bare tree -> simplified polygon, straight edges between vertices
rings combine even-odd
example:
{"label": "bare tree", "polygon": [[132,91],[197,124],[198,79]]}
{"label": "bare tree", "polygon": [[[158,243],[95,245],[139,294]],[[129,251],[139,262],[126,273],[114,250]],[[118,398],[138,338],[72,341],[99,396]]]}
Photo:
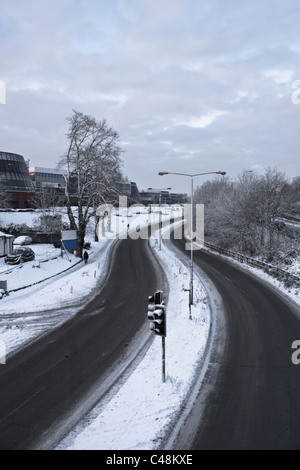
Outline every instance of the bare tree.
{"label": "bare tree", "polygon": [[292,195],[293,199],[293,201],[290,208],[290,213],[292,216],[296,216],[298,219],[300,216],[300,176],[296,176],[293,180],[290,186],[290,191]]}
{"label": "bare tree", "polygon": [[76,216],[72,210],[72,197],[70,186],[66,193],[67,208],[71,229],[77,230],[77,248],[76,255],[81,258],[87,225],[99,204],[115,202],[118,194],[117,187],[122,177],[120,156],[121,150],[118,145],[119,135],[114,129],[110,127],[105,119],[98,121],[92,117],[73,110],[73,114],[68,118],[69,128],[67,135],[69,146],[65,154],[60,158],[59,167],[67,169],[69,179],[76,185],[77,212]]}
{"label": "bare tree", "polygon": [[286,214],[290,207],[292,201],[287,178],[284,174],[280,172],[275,168],[270,167],[266,169],[265,173],[260,179],[259,186],[257,190],[257,213],[261,222],[264,232],[265,241],[264,252],[265,257],[269,260],[272,260],[276,254],[280,241],[280,230],[278,230],[278,221]]}
{"label": "bare tree", "polygon": [[36,189],[35,195],[32,201],[35,208],[40,209],[44,212],[50,213],[57,207],[61,205],[64,201],[64,194],[62,189],[58,189],[50,186],[42,187]]}
{"label": "bare tree", "polygon": [[32,202],[35,208],[39,210],[39,215],[34,221],[37,228],[45,233],[50,233],[59,232],[62,227],[62,216],[58,212],[57,206],[61,205],[64,199],[62,192],[53,187],[48,186],[46,187],[42,187],[37,189],[34,197]]}
{"label": "bare tree", "polygon": [[231,214],[232,194],[234,190],[232,182],[227,178],[218,179],[216,177],[214,180],[205,182],[201,186],[196,188],[194,195],[194,200],[196,204],[204,204],[205,218],[205,236],[207,236],[214,242],[222,246],[227,246],[227,238],[232,238],[232,227],[230,215]]}
{"label": "bare tree", "polygon": [[213,242],[222,247],[236,249],[243,253],[260,256],[268,260],[274,259],[278,254],[280,247],[283,251],[289,243],[288,234],[284,229],[282,219],[295,205],[297,199],[296,182],[291,188],[285,175],[279,172],[274,168],[267,168],[264,175],[256,175],[255,173],[243,172],[233,183],[225,179],[221,182],[213,181],[204,183],[195,193],[195,201],[205,204],[205,233]]}

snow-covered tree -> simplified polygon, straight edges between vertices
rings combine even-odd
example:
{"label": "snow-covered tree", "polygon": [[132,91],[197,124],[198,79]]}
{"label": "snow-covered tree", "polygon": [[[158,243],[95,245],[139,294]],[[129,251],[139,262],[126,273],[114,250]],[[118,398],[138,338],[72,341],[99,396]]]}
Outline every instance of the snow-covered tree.
{"label": "snow-covered tree", "polygon": [[75,214],[72,209],[72,195],[70,190],[66,190],[66,200],[71,230],[77,230],[77,256],[82,258],[82,253],[87,224],[99,205],[105,203],[113,203],[118,197],[118,186],[122,178],[120,154],[121,150],[118,144],[119,134],[109,125],[105,119],[98,121],[93,117],[73,110],[73,114],[67,118],[69,125],[67,136],[69,143],[66,153],[60,158],[59,167],[67,169],[69,179],[76,188],[77,206]]}
{"label": "snow-covered tree", "polygon": [[275,168],[267,168],[264,175],[258,175],[253,172],[243,172],[234,182],[227,179],[220,181],[216,180],[204,183],[201,187],[196,189],[194,197],[196,202],[205,204],[205,233],[212,242],[222,247],[234,249],[247,254],[260,256],[268,260],[274,259],[280,250],[289,245],[289,231],[285,230],[282,219],[286,216],[299,200],[297,180],[291,186],[285,175],[281,173]]}

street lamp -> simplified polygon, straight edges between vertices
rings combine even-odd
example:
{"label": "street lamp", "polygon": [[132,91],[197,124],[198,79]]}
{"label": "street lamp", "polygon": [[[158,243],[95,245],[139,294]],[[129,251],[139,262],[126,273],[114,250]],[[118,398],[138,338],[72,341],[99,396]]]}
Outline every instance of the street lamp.
{"label": "street lamp", "polygon": [[161,242],[162,236],[161,232],[162,226],[161,228],[162,222],[162,211],[161,207],[162,199],[161,201],[162,191],[165,190],[171,190],[172,188],[170,187],[168,188],[148,188],[148,190],[152,190],[159,191],[159,251],[161,251]]}
{"label": "street lamp", "polygon": [[192,238],[193,220],[193,177],[211,174],[226,175],[225,171],[206,172],[204,173],[191,174],[172,172],[163,171],[158,173],[158,175],[162,176],[170,174],[183,176],[190,177],[191,181],[191,202],[190,231],[191,235],[190,254],[190,278],[189,301],[189,316],[191,320],[191,306],[193,303],[193,242]]}

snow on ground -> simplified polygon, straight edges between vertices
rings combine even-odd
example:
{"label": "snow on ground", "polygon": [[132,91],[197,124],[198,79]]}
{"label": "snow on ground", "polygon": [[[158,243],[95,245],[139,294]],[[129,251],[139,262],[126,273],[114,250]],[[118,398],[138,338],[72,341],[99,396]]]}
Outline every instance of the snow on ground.
{"label": "snow on ground", "polygon": [[39,216],[41,212],[37,210],[32,211],[26,210],[15,210],[11,209],[13,210],[4,211],[0,211],[0,223],[2,227],[7,226],[10,224],[18,225],[25,224],[30,227],[32,227]]}
{"label": "snow on ground", "polygon": [[7,287],[8,291],[12,291],[26,287],[64,271],[78,263],[78,258],[72,254],[65,254],[61,257],[61,250],[53,247],[48,244],[36,244],[32,245],[26,245],[33,250],[36,256],[35,261],[27,262],[23,264],[15,265],[6,265],[2,257],[0,261],[0,278],[7,281]]}
{"label": "snow on ground", "polygon": [[294,275],[300,277],[300,261],[299,256],[298,258],[293,260],[289,266],[288,264],[288,268],[284,267],[283,269],[287,269],[289,272],[289,273]]}
{"label": "snow on ground", "polygon": [[20,225],[25,224],[29,227],[33,227],[39,224],[39,220],[40,216],[47,214],[51,215],[58,214],[62,216],[62,221],[68,223],[67,209],[63,207],[59,208],[55,208],[54,210],[30,209],[12,209],[4,211],[0,211],[0,224],[3,228],[11,224],[14,225]]}

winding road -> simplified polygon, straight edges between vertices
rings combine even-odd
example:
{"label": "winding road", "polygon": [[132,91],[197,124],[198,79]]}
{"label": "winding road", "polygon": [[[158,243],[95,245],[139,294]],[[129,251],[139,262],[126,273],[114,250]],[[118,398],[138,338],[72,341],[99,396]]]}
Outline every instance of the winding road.
{"label": "winding road", "polygon": [[[300,367],[293,364],[291,358],[293,351],[291,347],[294,340],[300,339],[300,308],[258,278],[240,269],[218,256],[200,250],[194,252],[194,264],[213,284],[221,296],[224,308],[225,331],[217,333],[214,340],[223,342],[223,348],[213,348],[205,378],[189,415],[182,427],[174,445],[178,449],[222,450],[255,449],[277,450],[284,449],[300,449]],[[184,241],[174,240],[172,242],[181,253],[189,254],[184,250]]]}
{"label": "winding road", "polygon": [[[300,308],[262,281],[218,256],[200,250],[194,252],[195,271],[199,270],[215,289],[215,296],[220,296],[222,307],[217,313],[224,324],[224,328],[215,328],[206,374],[173,443],[173,449],[227,449],[300,449],[300,367],[292,363],[292,343],[300,337]],[[120,240],[115,249],[107,280],[97,295],[71,319],[50,333],[9,358],[6,365],[0,366],[0,449],[52,449],[87,411],[105,394],[118,378],[118,367],[127,361],[130,366],[130,357],[141,347],[139,337],[145,337],[146,331],[151,342],[146,316],[147,297],[165,282],[160,268],[151,254],[146,240]],[[187,254],[182,240],[171,240],[173,247],[183,258]]]}
{"label": "winding road", "polygon": [[161,271],[152,256],[146,240],[134,240],[129,239],[118,241],[106,282],[99,293],[72,318],[49,334],[9,358],[6,365],[0,365],[0,449],[5,450],[32,449],[52,449],[74,425],[78,410],[83,402],[85,406],[83,413],[88,411],[87,406],[92,408],[101,395],[101,389],[106,380],[108,385],[104,387],[103,394],[107,392],[118,366],[126,360],[130,363],[131,357],[137,354],[139,332],[145,338],[143,326],[147,326],[147,334],[150,335],[146,314],[147,310],[147,299],[161,284],[163,278],[159,280]]}

